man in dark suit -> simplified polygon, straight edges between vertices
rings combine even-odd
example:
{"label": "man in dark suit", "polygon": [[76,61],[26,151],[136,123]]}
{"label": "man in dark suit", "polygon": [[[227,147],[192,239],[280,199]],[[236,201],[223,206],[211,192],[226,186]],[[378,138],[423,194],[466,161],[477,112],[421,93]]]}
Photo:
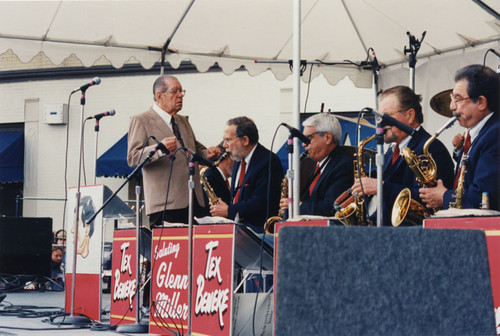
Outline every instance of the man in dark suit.
{"label": "man in dark suit", "polygon": [[[301,198],[302,202],[299,210],[301,215],[333,216],[333,206],[334,202],[338,196],[349,188],[353,183],[353,157],[342,149],[339,145],[342,133],[340,124],[336,117],[327,113],[320,113],[312,116],[306,119],[302,124],[304,128],[303,134],[310,140],[310,144],[303,144],[308,153],[309,158],[314,161],[316,165],[301,191]],[[288,198],[282,198],[280,202],[280,207],[284,209],[288,208]]]}
{"label": "man in dark suit", "polygon": [[[457,165],[455,182],[453,187],[447,187],[440,180],[435,188],[420,188],[420,196],[428,207],[441,207],[445,209],[456,205],[457,199],[457,188],[461,187],[464,192],[460,199],[463,208],[480,208],[482,204],[482,196],[484,192],[488,193],[490,209],[500,210],[500,150],[499,105],[500,75],[490,68],[480,65],[470,65],[458,71],[455,77],[455,85],[451,96],[450,109],[458,113],[459,117],[458,121],[461,126],[467,129],[463,147],[460,151]],[[463,174],[463,183],[459,183],[459,177]]]}
{"label": "man in dark suit", "polygon": [[[210,209],[211,215],[230,218],[240,222],[249,227],[257,233],[263,233],[263,227],[268,217],[274,216],[278,214],[281,189],[281,182],[283,178],[283,170],[279,157],[258,143],[259,137],[257,128],[254,122],[246,117],[236,117],[228,121],[224,134],[224,148],[230,153],[231,158],[235,161],[232,174],[231,191],[232,202],[228,204],[222,201]],[[268,189],[269,177],[270,168],[270,184]]]}
{"label": "man in dark suit", "polygon": [[[423,121],[422,109],[420,104],[421,96],[414,93],[408,86],[398,86],[385,90],[380,95],[379,110],[384,113],[418,130],[412,137],[393,126],[385,126],[384,143],[396,143],[385,153],[383,172],[383,226],[391,226],[391,216],[393,205],[399,193],[406,188],[410,188],[412,200],[422,203],[418,191],[420,187],[413,172],[399,153],[406,146],[419,156],[423,154],[423,147],[425,143],[431,136],[421,125]],[[445,185],[452,186],[453,182],[453,162],[448,150],[437,138],[429,147],[429,152],[437,165],[437,178],[442,180]],[[362,177],[361,182],[365,195],[377,195],[377,180],[374,178]],[[353,193],[362,194],[360,179],[356,179],[352,189]],[[376,219],[376,215],[372,215],[372,220]]]}

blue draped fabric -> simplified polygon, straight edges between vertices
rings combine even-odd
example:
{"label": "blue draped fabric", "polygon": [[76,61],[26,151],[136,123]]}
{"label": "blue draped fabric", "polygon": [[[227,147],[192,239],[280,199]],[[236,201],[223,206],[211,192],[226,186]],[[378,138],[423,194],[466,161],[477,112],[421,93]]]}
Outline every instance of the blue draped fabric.
{"label": "blue draped fabric", "polygon": [[5,131],[0,133],[0,183],[23,182],[24,176],[24,131]]}

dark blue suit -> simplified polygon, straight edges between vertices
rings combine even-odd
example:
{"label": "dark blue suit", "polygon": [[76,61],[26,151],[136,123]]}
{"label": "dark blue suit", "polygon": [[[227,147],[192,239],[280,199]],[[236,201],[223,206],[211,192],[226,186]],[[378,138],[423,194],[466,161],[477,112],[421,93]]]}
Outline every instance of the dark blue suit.
{"label": "dark blue suit", "polygon": [[[466,163],[466,171],[464,183],[465,193],[462,202],[464,208],[480,208],[481,201],[483,192],[489,192],[490,209],[500,210],[500,197],[499,193],[500,185],[500,151],[499,134],[500,130],[499,126],[498,113],[492,115],[482,128],[477,136],[472,143],[468,153],[469,157]],[[443,197],[443,208],[447,210],[450,202],[455,202],[455,189],[446,191]]]}
{"label": "dark blue suit", "polygon": [[[261,145],[257,144],[246,171],[242,185],[240,189],[239,200],[237,204],[230,204],[228,207],[228,217],[233,220],[239,213],[239,218],[242,223],[258,233],[262,233],[264,225],[268,217],[274,216],[278,214],[281,191],[281,183],[284,175],[282,166],[279,157]],[[238,182],[235,178],[241,163],[235,161],[233,169],[233,178],[231,184],[231,196],[233,200],[237,192]],[[271,178],[268,198],[269,163],[271,158]],[[269,213],[266,212],[269,205]]]}
{"label": "dark blue suit", "polygon": [[[403,189],[408,188],[411,190],[411,198],[422,204],[418,191],[420,188],[415,175],[401,155],[392,166],[391,164],[393,153],[392,148],[387,151],[384,159],[383,208],[383,226],[392,226],[391,217],[393,205],[398,195]],[[437,165],[437,179],[442,179],[444,184],[447,188],[452,187],[454,182],[453,173],[454,165],[451,157],[447,149],[440,140],[435,139],[429,147],[429,152]],[[412,137],[407,146],[417,155],[423,155],[423,147],[425,143],[431,136],[423,127],[421,127]],[[373,214],[372,219],[377,217]]]}
{"label": "dark blue suit", "polygon": [[344,151],[339,145],[329,155],[330,158],[319,178],[310,196],[309,195],[309,189],[312,179],[312,173],[309,178],[309,182],[305,184],[305,191],[306,195],[300,207],[300,215],[307,215],[331,216],[334,214],[333,205],[338,196],[352,186],[353,182],[353,156]]}

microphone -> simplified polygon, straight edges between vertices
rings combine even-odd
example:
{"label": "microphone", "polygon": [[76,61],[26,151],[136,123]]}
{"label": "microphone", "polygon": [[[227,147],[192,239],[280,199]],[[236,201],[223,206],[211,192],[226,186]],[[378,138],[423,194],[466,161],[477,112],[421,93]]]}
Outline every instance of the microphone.
{"label": "microphone", "polygon": [[207,166],[211,168],[214,167],[213,163],[202,156],[188,149],[188,151],[191,155],[190,163],[191,162],[196,162],[196,161],[203,165]]}
{"label": "microphone", "polygon": [[[162,142],[158,141],[156,137],[155,136],[151,136],[151,137],[157,144],[157,145],[153,151],[155,151],[153,152],[159,151],[163,152],[163,154],[168,156],[171,160],[174,160],[175,158],[172,153],[168,150]],[[160,157],[162,156],[164,156],[159,153]]]}
{"label": "microphone", "polygon": [[76,92],[79,91],[85,91],[91,86],[100,84],[101,80],[99,77],[94,77],[91,81],[83,85],[78,88],[74,89],[71,93],[71,94]]}
{"label": "microphone", "polygon": [[490,49],[487,51],[490,51],[496,55],[496,56],[500,58],[500,53],[498,52],[494,49]]}
{"label": "microphone", "polygon": [[392,117],[387,114],[382,113],[374,110],[370,108],[365,108],[370,112],[372,112],[375,116],[379,118],[379,123],[383,126],[394,126],[411,136],[416,132],[416,130],[410,126],[399,121]]}
{"label": "microphone", "polygon": [[102,118],[103,117],[107,116],[111,116],[115,115],[115,111],[116,110],[112,109],[111,110],[88,117],[87,119],[96,119],[98,120]]}
{"label": "microphone", "polygon": [[301,132],[297,129],[285,123],[281,123],[281,125],[286,127],[290,132],[291,136],[294,137],[298,138],[304,143],[307,145],[310,143],[310,140]]}
{"label": "microphone", "polygon": [[372,65],[374,69],[374,70],[379,71],[381,67],[380,66],[379,64],[374,50],[372,48],[372,52],[373,60]]}

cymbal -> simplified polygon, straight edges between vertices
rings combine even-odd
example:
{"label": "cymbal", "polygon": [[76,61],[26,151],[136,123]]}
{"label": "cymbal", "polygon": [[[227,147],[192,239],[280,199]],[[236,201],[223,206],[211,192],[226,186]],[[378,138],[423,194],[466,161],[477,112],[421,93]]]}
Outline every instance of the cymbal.
{"label": "cymbal", "polygon": [[441,92],[433,96],[430,101],[430,105],[433,110],[439,114],[440,114],[447,117],[453,117],[452,112],[450,109],[450,105],[451,99],[450,94],[452,93],[452,89],[450,89]]}

